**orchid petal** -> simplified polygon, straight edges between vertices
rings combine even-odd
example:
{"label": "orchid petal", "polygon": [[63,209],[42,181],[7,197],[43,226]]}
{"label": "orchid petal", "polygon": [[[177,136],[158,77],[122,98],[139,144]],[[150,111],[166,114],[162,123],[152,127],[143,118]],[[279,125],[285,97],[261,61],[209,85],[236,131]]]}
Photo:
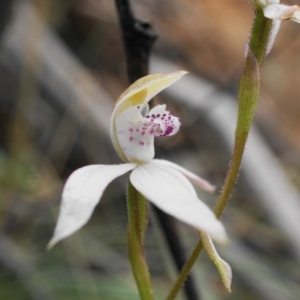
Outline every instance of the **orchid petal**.
{"label": "orchid petal", "polygon": [[136,106],[144,107],[153,97],[161,91],[169,86],[174,83],[188,72],[182,71],[178,71],[170,73],[162,74],[154,74],[146,76],[138,80],[129,87],[119,98],[116,103],[116,105],[112,114],[110,124],[110,134],[113,145],[115,149],[119,156],[123,161],[128,162],[126,157],[123,152],[118,140],[116,130],[116,121],[123,112],[129,108]]}
{"label": "orchid petal", "polygon": [[273,4],[271,5],[267,5],[263,10],[265,17],[270,19],[274,19],[281,20],[290,19],[294,13],[298,8],[298,6],[294,5],[295,6],[291,6],[280,4]]}
{"label": "orchid petal", "polygon": [[149,162],[154,156],[154,137],[167,136],[173,135],[178,132],[180,125],[179,119],[166,111],[166,105],[159,105],[150,110],[150,112],[144,118],[141,113],[142,109],[141,106],[135,106],[124,111],[119,117],[116,122],[116,131],[119,143],[127,160],[131,162]]}
{"label": "orchid petal", "polygon": [[225,287],[228,292],[231,292],[232,272],[232,270],[229,264],[220,257],[216,250],[212,241],[210,237],[207,233],[202,232],[200,233],[201,237],[201,240],[206,251],[211,260],[213,261],[217,268],[220,274],[223,283]]}
{"label": "orchid petal", "polygon": [[215,191],[215,186],[211,185],[209,182],[204,179],[200,177],[194,173],[184,168],[179,165],[169,161],[165,160],[157,159],[155,159],[152,161],[163,166],[168,166],[173,168],[177,170],[183,174],[183,175],[196,184],[201,188],[206,191],[211,193]]}
{"label": "orchid petal", "polygon": [[140,105],[142,106],[147,103],[156,95],[164,89],[175,83],[177,81],[183,76],[188,73],[185,71],[178,71],[169,73],[161,74],[152,74],[141,78],[135,82],[126,90],[122,94],[118,99],[115,107],[114,111],[117,117],[125,110],[133,106]]}
{"label": "orchid petal", "polygon": [[100,200],[104,191],[109,183],[114,179],[133,169],[137,164],[129,163],[131,164],[113,165],[92,165],[81,168],[72,173],[65,185],[62,196],[62,202],[60,208],[59,216],[53,237],[49,243],[48,248],[52,248],[56,243],[72,234],[86,224],[93,212],[95,207]]}
{"label": "orchid petal", "polygon": [[193,187],[189,181],[178,171],[172,167],[165,165],[158,164],[152,161],[146,164],[137,166],[130,175],[130,180],[133,185],[141,194],[158,207],[165,212],[188,224],[208,233],[215,239],[221,242],[228,240],[223,226],[210,209],[203,202],[199,200]]}

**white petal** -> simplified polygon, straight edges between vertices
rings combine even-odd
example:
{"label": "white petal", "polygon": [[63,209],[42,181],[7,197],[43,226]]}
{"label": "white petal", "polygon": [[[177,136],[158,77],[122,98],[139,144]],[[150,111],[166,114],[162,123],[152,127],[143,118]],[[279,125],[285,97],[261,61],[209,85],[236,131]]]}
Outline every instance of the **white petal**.
{"label": "white petal", "polygon": [[134,187],[151,202],[165,212],[188,224],[208,233],[215,239],[221,242],[223,242],[227,240],[225,229],[219,220],[218,221],[212,211],[201,201],[197,197],[195,190],[191,184],[180,172],[169,166],[158,164],[154,162],[151,162],[144,165],[140,165],[134,169],[130,176],[130,180]]}
{"label": "white petal", "polygon": [[121,114],[126,110],[131,107],[141,105],[139,106],[143,107],[156,95],[161,91],[174,83],[188,72],[182,71],[176,71],[176,72],[161,74],[152,74],[144,77],[138,80],[129,87],[119,98],[116,103],[116,105],[112,114],[110,124],[110,134],[113,145],[119,156],[123,161],[128,162],[124,154],[117,138],[116,129],[116,121]]}
{"label": "white petal", "polygon": [[279,4],[274,4],[270,5],[267,5],[263,10],[265,17],[271,19],[275,19],[279,20],[290,19],[294,12],[296,11],[297,7],[298,6],[291,6]]}
{"label": "white petal", "polygon": [[231,292],[232,272],[232,270],[229,264],[221,258],[217,252],[209,235],[203,232],[200,233],[203,245],[208,255],[212,261],[213,261],[217,268],[220,274],[223,283],[228,292]]}
{"label": "white petal", "polygon": [[121,165],[93,165],[84,167],[77,170],[73,173],[71,175],[67,181],[63,190],[62,201],[60,208],[59,216],[53,237],[49,243],[48,248],[52,248],[56,243],[72,234],[86,224],[93,212],[108,184],[114,179],[133,169],[137,164],[123,164]]}
{"label": "white petal", "polygon": [[211,185],[209,182],[195,174],[184,168],[172,162],[166,160],[154,159],[153,162],[165,166],[169,166],[177,170],[183,174],[185,176],[196,184],[203,189],[208,192],[214,192],[215,190],[215,186]]}

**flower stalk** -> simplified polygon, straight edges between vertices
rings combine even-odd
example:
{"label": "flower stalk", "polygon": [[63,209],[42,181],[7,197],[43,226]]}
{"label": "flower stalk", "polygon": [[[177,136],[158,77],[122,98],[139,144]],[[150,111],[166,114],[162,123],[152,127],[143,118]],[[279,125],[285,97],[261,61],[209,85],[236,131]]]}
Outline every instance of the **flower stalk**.
{"label": "flower stalk", "polygon": [[230,165],[221,194],[218,199],[214,210],[218,219],[223,212],[228,201],[238,175],[248,136],[253,120],[259,95],[260,77],[260,72],[264,62],[272,32],[273,22],[272,20],[265,18],[262,10],[256,10],[255,17],[251,32],[249,43],[249,49],[247,55],[243,74],[241,79],[238,98],[239,100],[237,121],[235,135],[234,149]]}
{"label": "flower stalk", "polygon": [[[250,36],[245,65],[242,77],[240,83],[238,99],[239,100],[237,121],[236,126],[234,148],[228,172],[220,195],[217,201],[214,211],[217,218],[220,218],[228,202],[237,178],[240,168],[248,135],[252,124],[257,102],[259,95],[260,71],[263,65],[265,57],[269,51],[268,46],[271,42],[272,36],[273,21],[265,17],[261,9],[255,10],[255,16]],[[200,239],[178,277],[171,291],[166,299],[171,300],[175,299],[202,250],[205,246]]]}
{"label": "flower stalk", "polygon": [[129,220],[128,229],[128,243],[129,257],[132,269],[139,292],[140,296],[142,300],[149,300],[154,299],[153,295],[152,286],[147,264],[145,259],[143,247],[144,237],[147,225],[148,220],[147,213],[147,204],[146,200],[132,185],[130,181],[128,182],[127,195],[128,219]]}

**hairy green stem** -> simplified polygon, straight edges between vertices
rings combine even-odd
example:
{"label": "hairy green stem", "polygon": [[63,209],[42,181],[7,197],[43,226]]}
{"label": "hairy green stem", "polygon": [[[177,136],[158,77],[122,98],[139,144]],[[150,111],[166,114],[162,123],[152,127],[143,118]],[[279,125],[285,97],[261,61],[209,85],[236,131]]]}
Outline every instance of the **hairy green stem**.
{"label": "hairy green stem", "polygon": [[[228,202],[237,178],[241,164],[246,143],[253,119],[259,94],[260,71],[263,65],[272,28],[272,21],[264,17],[263,13],[260,9],[255,12],[255,17],[252,28],[249,44],[249,50],[247,56],[243,74],[241,79],[239,91],[239,101],[237,122],[236,127],[234,148],[228,172],[220,195],[217,201],[214,211],[217,218],[220,218]],[[166,300],[171,300],[175,299],[187,277],[191,269],[195,263],[203,248],[203,244],[200,239],[187,261]]]}
{"label": "hairy green stem", "polygon": [[202,242],[198,242],[196,246],[191,254],[189,258],[183,267],[171,291],[167,297],[166,300],[171,300],[175,299],[180,290],[182,286],[189,274],[193,266],[197,260],[203,248],[203,246]]}
{"label": "hairy green stem", "polygon": [[154,299],[153,294],[151,281],[150,276],[144,254],[143,245],[144,237],[147,225],[148,218],[147,217],[147,204],[146,200],[132,185],[129,180],[128,184],[127,195],[128,216],[129,220],[128,229],[128,244],[129,256],[131,265],[133,272],[138,288],[141,300],[150,300]]}

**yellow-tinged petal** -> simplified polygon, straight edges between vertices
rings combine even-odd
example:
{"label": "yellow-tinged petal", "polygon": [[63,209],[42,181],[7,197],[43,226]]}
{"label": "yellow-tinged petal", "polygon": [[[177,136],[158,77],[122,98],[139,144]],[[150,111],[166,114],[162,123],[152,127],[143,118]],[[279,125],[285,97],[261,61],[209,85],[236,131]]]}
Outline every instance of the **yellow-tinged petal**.
{"label": "yellow-tinged petal", "polygon": [[126,109],[133,106],[146,104],[150,100],[161,91],[174,83],[187,73],[186,71],[175,71],[175,72],[160,74],[152,74],[141,78],[135,82],[126,90],[122,94],[117,100],[115,109],[116,117],[120,114]]}
{"label": "yellow-tinged petal", "polygon": [[164,89],[171,85],[177,81],[188,72],[184,71],[177,71],[169,73],[161,74],[152,74],[141,78],[134,83],[126,90],[122,94],[117,101],[113,112],[111,117],[110,130],[111,139],[115,149],[120,157],[123,161],[128,162],[128,161],[121,148],[117,137],[116,130],[116,121],[121,114],[127,109],[137,105],[144,106],[156,95]]}
{"label": "yellow-tinged petal", "polygon": [[228,292],[231,292],[232,272],[230,265],[219,256],[216,250],[210,237],[207,233],[204,232],[200,232],[201,238],[204,248],[206,251],[211,260],[213,261],[217,268],[221,277],[221,279],[225,287]]}

